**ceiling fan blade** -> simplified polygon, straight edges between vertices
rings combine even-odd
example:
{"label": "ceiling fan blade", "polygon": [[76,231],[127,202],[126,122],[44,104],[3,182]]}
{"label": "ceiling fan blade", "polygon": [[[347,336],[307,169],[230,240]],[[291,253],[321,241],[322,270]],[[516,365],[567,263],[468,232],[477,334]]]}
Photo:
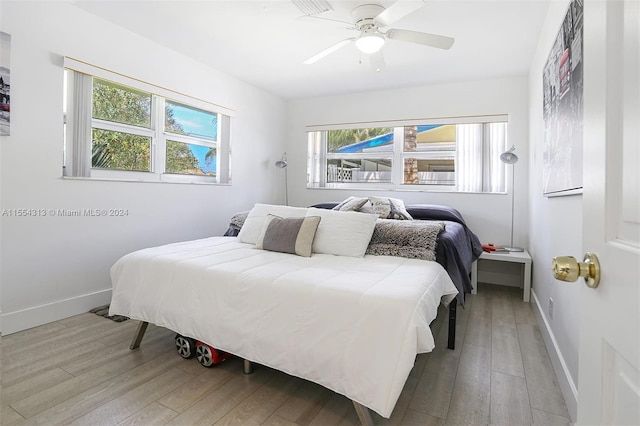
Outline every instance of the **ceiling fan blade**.
{"label": "ceiling fan blade", "polygon": [[416,11],[425,5],[424,0],[420,1],[410,0],[398,0],[374,18],[375,22],[382,27],[390,25],[396,21]]}
{"label": "ceiling fan blade", "polygon": [[450,37],[426,33],[408,30],[396,29],[390,29],[385,34],[387,38],[394,40],[404,41],[447,50],[453,46],[455,39]]}
{"label": "ceiling fan blade", "polygon": [[337,43],[324,50],[313,56],[304,61],[303,64],[309,65],[314,63],[328,55],[349,44],[355,40],[355,38],[348,38]]}
{"label": "ceiling fan blade", "polygon": [[382,50],[380,50],[370,55],[369,54],[369,59],[371,67],[374,72],[380,72],[385,69],[386,66],[383,54],[382,55]]}

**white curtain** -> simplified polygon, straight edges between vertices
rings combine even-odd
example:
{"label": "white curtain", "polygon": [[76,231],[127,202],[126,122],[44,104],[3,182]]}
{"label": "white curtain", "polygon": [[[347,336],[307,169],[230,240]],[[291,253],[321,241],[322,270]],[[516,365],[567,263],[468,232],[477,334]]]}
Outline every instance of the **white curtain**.
{"label": "white curtain", "polygon": [[89,177],[91,169],[91,149],[92,131],[91,127],[92,117],[92,76],[75,71],[73,73],[72,92],[70,106],[70,135],[72,139],[71,170],[70,176]]}
{"label": "white curtain", "polygon": [[500,155],[507,149],[506,132],[507,127],[506,123],[488,123],[488,140],[489,144],[488,172],[487,181],[489,187],[484,189],[490,192],[506,192],[506,187],[505,165],[500,159]]}
{"label": "white curtain", "polygon": [[458,191],[473,192],[481,192],[483,188],[483,174],[482,165],[483,151],[482,147],[483,135],[483,124],[457,124],[456,129],[457,159],[456,164],[456,169],[458,181],[457,183]]}

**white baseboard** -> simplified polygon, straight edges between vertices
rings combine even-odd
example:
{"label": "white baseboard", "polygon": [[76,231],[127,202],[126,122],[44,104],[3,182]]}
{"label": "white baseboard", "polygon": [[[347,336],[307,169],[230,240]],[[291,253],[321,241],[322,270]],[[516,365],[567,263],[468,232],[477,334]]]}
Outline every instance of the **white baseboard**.
{"label": "white baseboard", "polygon": [[2,329],[1,330],[2,335],[6,335],[10,334],[87,312],[92,308],[110,303],[112,290],[109,289],[100,291],[33,307],[13,312],[3,313],[0,317]]}
{"label": "white baseboard", "polygon": [[576,385],[572,379],[563,356],[560,350],[554,335],[548,322],[542,313],[543,311],[540,303],[533,289],[532,290],[532,300],[536,308],[534,309],[543,338],[560,387],[572,422],[576,423],[577,414],[578,394]]}

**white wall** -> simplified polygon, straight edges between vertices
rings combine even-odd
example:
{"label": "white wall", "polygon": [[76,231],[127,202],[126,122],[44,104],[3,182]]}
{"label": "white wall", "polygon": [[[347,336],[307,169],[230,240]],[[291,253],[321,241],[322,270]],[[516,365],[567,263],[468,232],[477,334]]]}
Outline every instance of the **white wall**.
{"label": "white wall", "polygon": [[[159,244],[223,234],[233,212],[251,208],[255,202],[275,202],[284,200],[279,171],[272,165],[284,149],[286,108],[284,101],[103,20],[67,3],[35,2],[2,2],[1,31],[11,34],[11,136],[1,138],[1,209],[36,208],[41,209],[120,208],[128,210],[128,217],[2,217],[1,251],[0,255],[2,332],[9,333],[76,314],[110,301],[109,267],[121,256],[136,249]],[[61,179],[63,136],[62,132],[63,56],[68,56],[234,109],[236,114],[232,121],[232,186],[65,180]]]}
{"label": "white wall", "polygon": [[[556,281],[551,274],[551,263],[553,256],[570,255],[580,259],[582,255],[582,195],[548,198],[543,196],[543,146],[544,134],[542,86],[542,71],[567,9],[569,1],[551,2],[530,71],[529,81],[530,141],[538,141],[530,144],[530,222],[529,227],[531,255],[534,261],[532,288],[537,309],[541,316],[541,328],[572,419],[576,418],[577,402],[579,311],[579,291],[580,281],[572,283]],[[548,307],[550,298],[554,299],[554,316],[550,317]]]}
{"label": "white wall", "polygon": [[[288,136],[287,151],[289,158],[289,204],[303,206],[325,201],[339,201],[350,195],[365,195],[372,192],[362,191],[306,188],[306,165],[307,145],[304,125],[311,125],[386,120],[503,114],[509,114],[508,143],[516,146],[519,161],[516,165],[516,192],[514,245],[528,247],[527,225],[528,205],[528,122],[527,77],[514,77],[492,80],[428,86],[292,101],[288,105]],[[461,212],[470,227],[484,243],[508,244],[510,240],[511,216],[511,194],[463,194],[441,192],[397,191],[385,195],[403,199],[408,204],[426,203],[450,205]]]}

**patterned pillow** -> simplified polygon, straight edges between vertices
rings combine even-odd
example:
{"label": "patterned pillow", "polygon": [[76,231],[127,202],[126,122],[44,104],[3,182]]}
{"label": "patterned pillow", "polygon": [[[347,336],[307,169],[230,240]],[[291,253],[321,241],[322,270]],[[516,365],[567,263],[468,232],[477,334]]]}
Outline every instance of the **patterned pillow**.
{"label": "patterned pillow", "polygon": [[400,221],[388,219],[378,219],[369,245],[365,254],[393,256],[420,259],[435,261],[435,250],[439,233],[446,228],[443,222],[418,220],[414,221]]}
{"label": "patterned pillow", "polygon": [[363,206],[369,202],[369,199],[366,197],[358,197],[350,196],[342,202],[335,206],[332,210],[343,211],[359,211]]}
{"label": "patterned pillow", "polygon": [[271,251],[294,254],[306,257],[310,257],[312,252],[312,246],[319,223],[321,219],[319,216],[309,216],[302,218],[283,218],[269,214],[265,220],[264,228],[256,243],[256,248]]}
{"label": "patterned pillow", "polygon": [[374,196],[368,198],[373,206],[374,212],[382,219],[412,220],[411,215],[407,212],[403,201],[399,199],[382,197],[372,197]]}

